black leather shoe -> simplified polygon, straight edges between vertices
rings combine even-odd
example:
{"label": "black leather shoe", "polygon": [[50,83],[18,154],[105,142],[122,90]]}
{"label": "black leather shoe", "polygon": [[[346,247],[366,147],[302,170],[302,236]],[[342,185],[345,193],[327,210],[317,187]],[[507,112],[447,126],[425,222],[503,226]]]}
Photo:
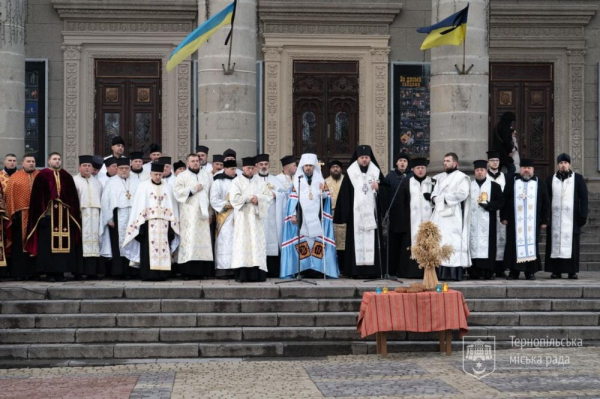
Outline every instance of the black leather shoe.
{"label": "black leather shoe", "polygon": [[535,275],[528,275],[530,276],[526,276],[526,280],[536,280]]}
{"label": "black leather shoe", "polygon": [[569,274],[568,279],[578,279],[578,275],[576,274]]}
{"label": "black leather shoe", "polygon": [[550,278],[553,279],[560,279],[562,278],[561,274],[558,274],[555,273],[551,274]]}

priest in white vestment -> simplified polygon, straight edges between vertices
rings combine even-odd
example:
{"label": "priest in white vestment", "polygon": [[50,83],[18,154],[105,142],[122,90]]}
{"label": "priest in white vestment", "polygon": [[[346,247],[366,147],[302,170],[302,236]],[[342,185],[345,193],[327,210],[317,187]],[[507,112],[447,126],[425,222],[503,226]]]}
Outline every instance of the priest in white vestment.
{"label": "priest in white vestment", "polygon": [[470,178],[458,169],[458,156],[454,153],[447,153],[444,158],[444,172],[435,176],[436,184],[431,196],[435,208],[431,219],[439,228],[442,238],[441,246],[450,244],[454,251],[449,260],[443,261],[439,269],[439,276],[442,281],[449,280],[462,281],[464,269],[470,267],[471,263],[469,249],[470,183]]}
{"label": "priest in white vestment", "polygon": [[158,161],[158,163],[160,163],[164,165],[163,181],[167,183],[173,188],[175,183],[175,179],[176,177],[173,171],[172,158],[169,156],[161,156]]}
{"label": "priest in white vestment", "polygon": [[280,159],[282,166],[282,172],[276,176],[280,181],[284,189],[288,191],[291,189],[292,185],[293,178],[297,170],[297,164],[295,158],[291,155],[287,155]]}
{"label": "priest in white vestment", "polygon": [[298,168],[294,178],[294,185],[287,206],[283,234],[281,269],[280,278],[287,278],[296,276],[299,272],[308,277],[322,278],[324,273],[327,277],[338,278],[339,276],[331,211],[331,198],[320,169],[316,154],[303,154]]}
{"label": "priest in white vestment", "polygon": [[266,248],[267,256],[267,277],[274,278],[278,278],[280,274],[280,246],[282,234],[283,220],[286,208],[287,198],[287,192],[278,178],[268,172],[270,164],[268,154],[260,154],[255,157],[256,161],[256,171],[254,178],[267,185],[272,194],[274,200],[271,204],[269,208],[268,218],[264,219],[265,227]]}
{"label": "priest in white vestment", "polygon": [[264,222],[268,217],[269,208],[274,199],[271,191],[265,183],[254,178],[255,157],[245,157],[243,161],[243,174],[232,181],[229,192],[229,198],[234,210],[233,257],[231,264],[237,282],[265,281],[267,271],[265,234],[264,229]]}
{"label": "priest in white vestment", "polygon": [[158,160],[162,155],[162,146],[159,144],[153,143],[149,146],[148,150],[148,154],[150,159],[150,161],[144,164],[143,165],[143,170],[148,173],[152,172],[151,171],[151,167],[152,163],[154,163],[158,162]]}
{"label": "priest in white vestment", "polygon": [[[237,154],[235,153],[237,152],[230,148],[226,150],[225,150],[223,154],[223,158],[224,162],[232,160],[237,162],[236,158]],[[243,173],[241,169],[237,168],[236,169],[236,175],[239,176]]]}
{"label": "priest in white vestment", "polygon": [[571,159],[568,154],[562,153],[557,157],[558,169],[557,173],[548,177],[546,183],[551,203],[551,210],[550,227],[547,236],[545,271],[552,273],[550,278],[557,279],[562,278],[563,273],[567,274],[569,279],[577,279],[579,270],[580,241],[581,229],[587,222],[588,212],[588,190],[583,176],[571,170]]}
{"label": "priest in white vestment", "polygon": [[[111,154],[105,157],[104,156],[104,161],[110,158],[114,158],[118,159],[124,157],[125,143],[124,139],[119,136],[114,136],[111,140]],[[108,165],[104,164],[100,169],[98,173],[98,178],[102,178],[106,177]],[[113,175],[117,173],[113,173]]]}
{"label": "priest in white vestment", "polygon": [[493,182],[488,175],[487,164],[487,160],[477,160],[473,162],[475,179],[471,183],[471,192],[470,197],[471,201],[470,232],[470,253],[472,265],[469,269],[469,279],[475,279],[494,280],[494,270],[496,259],[496,222],[496,214],[504,206],[504,198],[499,184]]}
{"label": "priest in white vestment", "polygon": [[194,153],[187,156],[187,169],[176,177],[173,190],[175,198],[179,204],[180,230],[180,242],[177,254],[177,262],[179,271],[185,279],[198,278],[206,278],[213,275],[213,253],[210,228],[210,221],[211,215],[209,194],[213,180],[209,172],[200,167],[199,157]]}
{"label": "priest in white vestment", "polygon": [[232,182],[236,175],[237,164],[234,160],[224,162],[223,172],[215,175],[213,183],[210,190],[210,202],[211,206],[216,213],[215,240],[215,248],[214,252],[216,271],[215,269],[215,277],[229,277],[233,276],[233,271],[231,268],[233,244],[233,208],[229,199],[229,191]]}
{"label": "priest in white vestment", "polygon": [[412,173],[401,182],[398,191],[397,198],[390,213],[390,228],[400,234],[400,242],[389,241],[389,246],[399,246],[400,255],[398,265],[389,264],[390,275],[396,275],[401,278],[407,278],[422,279],[424,272],[412,257],[410,248],[416,244],[416,238],[419,227],[422,223],[430,220],[433,209],[431,201],[431,195],[435,182],[431,177],[426,176],[429,161],[424,158],[415,158],[410,161]]}
{"label": "priest in white vestment", "polygon": [[98,174],[98,180],[102,185],[104,187],[109,179],[117,175],[117,162],[118,158],[112,157],[112,156],[105,159],[104,162],[105,174]]}
{"label": "priest in white vestment", "polygon": [[128,249],[122,248],[125,237],[134,196],[140,183],[138,178],[131,178],[131,169],[127,159],[121,159],[117,171],[117,175],[110,179],[104,188],[101,203],[102,207],[101,216],[101,256],[107,259],[107,276],[119,278],[130,278],[139,275],[137,268],[130,267],[130,261],[133,257],[132,253],[138,253],[139,245],[136,240]]}
{"label": "priest in white vestment", "polygon": [[131,162],[131,169],[130,178],[138,180],[138,183],[144,181],[149,180],[150,176],[150,172],[143,169],[143,152],[139,151],[129,153],[129,158]]}
{"label": "priest in white vestment", "polygon": [[179,216],[177,202],[173,196],[172,187],[163,181],[162,177],[164,165],[160,163],[153,163],[151,170],[151,179],[140,184],[135,194],[123,247],[128,250],[138,247],[138,251],[132,253],[132,262],[139,266],[141,278],[146,281],[151,280],[157,281],[166,280],[171,271],[172,261],[171,255],[177,248],[179,244]]}
{"label": "priest in white vestment", "polygon": [[519,279],[520,272],[524,272],[526,280],[535,280],[535,273],[541,269],[541,260],[539,254],[539,245],[541,230],[546,228],[549,222],[550,210],[550,203],[544,182],[540,182],[538,177],[534,175],[534,159],[521,159],[520,174],[513,175],[507,184],[505,196],[506,203],[501,212],[502,223],[507,226],[507,239],[504,260],[506,267],[510,270],[507,280]]}
{"label": "priest in white vestment", "polygon": [[222,154],[213,154],[211,175],[214,176],[217,174],[222,173],[222,172],[224,168],[224,158]]}
{"label": "priest in white vestment", "polygon": [[389,183],[385,179],[378,165],[370,146],[366,145],[360,145],[356,148],[341,185],[333,222],[346,225],[346,238],[344,256],[344,269],[343,273],[345,277],[359,278],[380,276],[384,275],[385,249],[382,242],[382,224],[383,216],[388,206]]}
{"label": "priest in white vestment", "polygon": [[197,147],[196,145],[196,153],[200,161],[200,168],[203,170],[207,172],[212,176],[213,169],[213,165],[209,162],[208,161],[209,148],[206,146],[202,145],[198,145]]}
{"label": "priest in white vestment", "polygon": [[102,184],[96,179],[91,176],[93,155],[83,155],[79,157],[79,173],[73,177],[78,194],[81,209],[82,259],[79,259],[75,273],[76,278],[84,275],[88,278],[97,278],[105,273],[104,263],[100,256],[100,221],[102,188]]}
{"label": "priest in white vestment", "polygon": [[[494,270],[495,277],[506,278],[505,267],[503,262],[506,243],[506,226],[501,223],[500,216],[500,211],[496,211],[496,258]],[[500,185],[502,192],[504,193],[505,188],[508,178],[506,174],[500,170],[500,154],[496,151],[487,151],[488,159],[488,178],[492,181]]]}

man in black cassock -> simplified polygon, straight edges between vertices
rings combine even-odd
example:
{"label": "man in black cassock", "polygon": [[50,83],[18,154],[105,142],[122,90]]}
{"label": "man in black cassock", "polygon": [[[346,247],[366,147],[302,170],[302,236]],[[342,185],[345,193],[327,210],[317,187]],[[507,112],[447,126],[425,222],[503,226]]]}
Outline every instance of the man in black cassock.
{"label": "man in black cassock", "polygon": [[541,262],[539,254],[539,244],[541,228],[546,228],[549,222],[550,203],[545,184],[534,175],[534,159],[522,159],[520,173],[513,176],[507,184],[505,191],[505,205],[501,211],[501,219],[503,224],[507,226],[507,240],[504,258],[505,265],[510,271],[508,280],[518,279],[520,272],[524,272],[527,280],[535,280],[535,273],[541,269]]}
{"label": "man in black cassock", "polygon": [[390,229],[388,229],[388,237],[385,244],[390,244],[386,252],[389,259],[388,263],[390,275],[396,275],[400,263],[401,249],[399,245],[393,245],[402,239],[401,234],[397,229],[397,225],[392,228],[392,217],[398,218],[398,215],[393,215],[398,208],[397,206],[399,199],[398,194],[398,190],[402,182],[412,175],[409,168],[410,158],[408,154],[402,152],[394,159],[395,169],[391,171],[386,175],[386,179],[390,186],[389,194],[390,200],[394,202],[390,209],[389,219],[390,221]]}
{"label": "man in black cassock", "polygon": [[[496,277],[506,278],[505,266],[503,261],[506,243],[506,226],[501,223],[500,216],[500,211],[496,211],[496,259],[494,270],[495,276]],[[487,151],[488,159],[488,178],[492,181],[500,185],[502,192],[504,193],[507,182],[509,178],[506,173],[502,172],[500,169],[500,154],[496,151]]]}
{"label": "man in black cassock", "polygon": [[588,190],[583,176],[573,172],[570,168],[571,160],[568,154],[563,153],[557,157],[558,169],[557,174],[547,177],[546,184],[551,204],[550,228],[547,233],[545,271],[552,273],[551,278],[556,279],[561,278],[562,273],[568,274],[568,279],[577,279],[579,270],[580,242],[581,228],[587,223],[588,209]]}
{"label": "man in black cassock", "polygon": [[410,161],[413,175],[403,180],[399,187],[398,198],[394,203],[390,217],[391,230],[400,236],[396,241],[390,240],[390,254],[393,247],[398,249],[400,256],[398,261],[395,265],[390,261],[390,275],[394,269],[399,278],[409,278],[422,279],[424,271],[420,269],[417,262],[411,258],[410,247],[416,244],[416,234],[421,223],[430,220],[432,213],[431,195],[435,182],[432,178],[426,176],[429,161],[424,158],[416,158]]}
{"label": "man in black cassock", "polygon": [[496,255],[496,213],[504,206],[504,197],[500,185],[492,181],[488,174],[486,160],[477,160],[473,162],[475,178],[471,183],[470,232],[470,254],[472,262],[469,272],[470,279],[476,279],[493,280]]}
{"label": "man in black cassock", "polygon": [[387,208],[389,185],[381,172],[370,146],[366,145],[360,145],[356,148],[341,185],[336,205],[336,211],[334,215],[334,224],[347,224],[344,266],[344,276],[356,278],[361,277],[379,277],[385,264],[382,258],[385,249],[382,244],[382,219]]}

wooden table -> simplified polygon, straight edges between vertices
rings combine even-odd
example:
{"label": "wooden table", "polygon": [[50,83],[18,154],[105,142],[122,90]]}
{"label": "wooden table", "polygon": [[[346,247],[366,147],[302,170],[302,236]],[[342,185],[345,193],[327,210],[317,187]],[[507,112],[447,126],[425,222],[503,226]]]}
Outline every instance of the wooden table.
{"label": "wooden table", "polygon": [[[441,354],[445,351],[447,356],[450,356],[452,352],[452,330],[445,330],[443,331],[439,331],[439,350]],[[387,348],[387,332],[376,332],[376,353],[386,358],[388,353]]]}
{"label": "wooden table", "polygon": [[376,333],[377,353],[383,357],[387,356],[387,332],[394,331],[427,332],[439,332],[439,349],[447,355],[451,355],[452,330],[459,330],[461,337],[468,332],[467,319],[470,313],[463,296],[459,291],[451,290],[445,293],[430,292],[416,293],[399,293],[377,294],[373,292],[367,292],[363,296],[357,325],[357,329],[363,338]]}

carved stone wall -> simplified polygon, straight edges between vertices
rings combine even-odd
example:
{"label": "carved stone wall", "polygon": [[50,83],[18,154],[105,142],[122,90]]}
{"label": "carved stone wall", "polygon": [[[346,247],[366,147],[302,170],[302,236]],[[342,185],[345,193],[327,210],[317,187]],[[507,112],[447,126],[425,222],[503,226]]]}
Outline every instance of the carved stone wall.
{"label": "carved stone wall", "polygon": [[[359,65],[359,143],[371,145],[379,163],[384,171],[388,169],[388,113],[389,95],[388,91],[389,59],[389,25],[402,8],[400,3],[343,2],[335,1],[311,2],[260,1],[259,14],[264,41],[263,54],[265,63],[264,98],[264,151],[274,159],[293,152],[293,96],[292,89],[294,60],[333,61],[357,61]],[[279,165],[273,164],[273,170],[277,169]]]}
{"label": "carved stone wall", "polygon": [[185,0],[172,4],[151,0],[134,0],[120,4],[94,0],[75,3],[59,0],[53,0],[53,5],[64,22],[63,38],[64,80],[64,136],[63,149],[66,169],[74,173],[77,169],[77,156],[83,153],[95,154],[94,143],[95,81],[94,69],[95,59],[160,59],[162,64],[161,124],[163,153],[182,160],[191,151],[191,60],[184,61],[173,71],[166,73],[166,66],[170,52],[193,28],[197,15],[197,2]]}
{"label": "carved stone wall", "polygon": [[563,5],[545,5],[542,9],[535,1],[514,3],[491,2],[490,11],[490,62],[550,62],[554,64],[555,77],[554,78],[555,156],[562,152],[570,153],[572,160],[572,169],[579,173],[584,173],[584,113],[585,93],[584,89],[585,53],[586,44],[585,35],[585,28],[599,8],[597,2],[582,0],[575,0]]}

